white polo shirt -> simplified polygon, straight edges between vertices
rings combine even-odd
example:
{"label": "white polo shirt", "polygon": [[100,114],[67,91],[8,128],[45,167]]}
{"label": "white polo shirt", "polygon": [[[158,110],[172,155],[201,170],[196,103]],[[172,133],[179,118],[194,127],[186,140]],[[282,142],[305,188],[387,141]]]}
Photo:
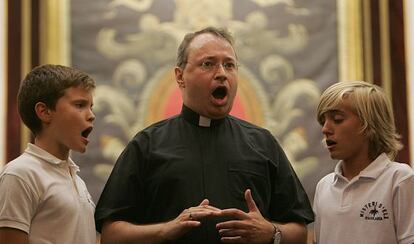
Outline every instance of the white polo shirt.
{"label": "white polo shirt", "polygon": [[96,244],[96,234],[94,220],[94,206],[85,184],[77,174],[79,168],[69,157],[67,161],[62,161],[40,148],[29,143],[24,153],[14,160],[8,163],[0,174],[0,227],[8,227],[18,229],[28,233],[29,243],[34,244],[56,243],[63,244]]}
{"label": "white polo shirt", "polygon": [[414,171],[407,165],[390,161],[386,154],[381,154],[366,168],[350,181],[343,176],[341,170],[341,160],[336,166],[334,173],[329,174],[319,181],[314,198],[315,226],[315,236],[317,244],[392,244],[396,243],[405,244],[414,244]]}

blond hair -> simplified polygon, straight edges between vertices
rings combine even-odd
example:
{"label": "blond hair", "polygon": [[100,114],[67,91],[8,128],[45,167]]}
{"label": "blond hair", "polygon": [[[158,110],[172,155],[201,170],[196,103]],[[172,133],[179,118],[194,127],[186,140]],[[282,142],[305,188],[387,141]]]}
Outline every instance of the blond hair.
{"label": "blond hair", "polygon": [[390,102],[383,90],[379,86],[362,81],[348,81],[346,82],[338,82],[326,89],[321,96],[317,109],[317,119],[320,124],[323,124],[323,117],[325,113],[336,108],[345,98],[350,100],[355,113],[359,118],[363,125],[362,131],[367,134],[369,141],[369,157],[373,159],[383,152],[387,154],[392,160],[403,147],[400,141],[400,135],[396,133],[395,125],[392,107]]}

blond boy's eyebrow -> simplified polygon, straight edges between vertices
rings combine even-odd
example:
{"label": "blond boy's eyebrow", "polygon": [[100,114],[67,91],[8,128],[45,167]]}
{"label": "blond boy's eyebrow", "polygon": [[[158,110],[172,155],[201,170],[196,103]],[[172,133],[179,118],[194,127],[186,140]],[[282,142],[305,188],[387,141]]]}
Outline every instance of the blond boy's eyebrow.
{"label": "blond boy's eyebrow", "polygon": [[341,114],[343,114],[345,112],[339,109],[329,109],[331,110],[327,110],[326,113]]}

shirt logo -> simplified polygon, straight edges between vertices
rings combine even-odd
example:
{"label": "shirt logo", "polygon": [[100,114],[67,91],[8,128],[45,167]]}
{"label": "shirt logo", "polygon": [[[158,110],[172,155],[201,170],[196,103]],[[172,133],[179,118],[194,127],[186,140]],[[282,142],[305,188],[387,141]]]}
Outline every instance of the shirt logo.
{"label": "shirt logo", "polygon": [[388,219],[389,217],[388,211],[383,204],[375,201],[368,203],[364,205],[360,212],[360,218],[370,221],[370,220],[375,221],[380,221]]}

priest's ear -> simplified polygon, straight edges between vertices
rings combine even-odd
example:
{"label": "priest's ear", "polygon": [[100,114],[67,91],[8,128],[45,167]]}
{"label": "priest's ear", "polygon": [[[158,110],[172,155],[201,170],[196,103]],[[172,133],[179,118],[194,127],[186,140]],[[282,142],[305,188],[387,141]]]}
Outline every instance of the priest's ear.
{"label": "priest's ear", "polygon": [[175,71],[175,75],[176,81],[180,89],[185,87],[185,83],[183,79],[183,69],[179,67],[176,67],[174,71]]}
{"label": "priest's ear", "polygon": [[35,105],[35,111],[38,118],[44,123],[50,123],[50,122],[52,118],[52,112],[50,108],[43,102],[37,102]]}

